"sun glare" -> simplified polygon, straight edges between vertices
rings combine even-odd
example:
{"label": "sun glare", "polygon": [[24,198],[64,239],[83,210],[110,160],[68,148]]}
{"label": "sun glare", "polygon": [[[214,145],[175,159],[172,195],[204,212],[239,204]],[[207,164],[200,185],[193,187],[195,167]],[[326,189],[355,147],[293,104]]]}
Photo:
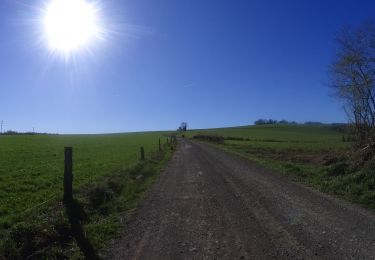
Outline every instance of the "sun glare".
{"label": "sun glare", "polygon": [[98,21],[97,12],[95,5],[85,0],[51,0],[51,2],[47,5],[43,22],[49,46],[54,51],[58,51],[68,53],[75,51],[80,48],[89,45],[96,38],[100,38],[100,26]]}

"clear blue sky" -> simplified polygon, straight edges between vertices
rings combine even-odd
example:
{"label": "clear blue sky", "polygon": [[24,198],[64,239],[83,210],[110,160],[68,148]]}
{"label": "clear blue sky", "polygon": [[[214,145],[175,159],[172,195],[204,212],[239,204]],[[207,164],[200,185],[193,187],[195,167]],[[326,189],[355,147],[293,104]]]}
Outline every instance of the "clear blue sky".
{"label": "clear blue sky", "polygon": [[188,0],[184,1],[168,0],[102,0],[102,14],[108,34],[87,53],[78,54],[68,61],[49,53],[40,36],[40,26],[36,20],[43,1],[29,0],[2,0],[0,4],[0,120],[4,120],[4,128],[29,132],[34,126],[37,131],[67,133],[94,133],[173,129],[177,128],[181,121],[186,121],[193,128],[203,128],[251,124],[259,118],[285,119],[299,121],[345,122],[346,118],[339,102],[332,98],[328,86],[328,66],[334,57],[335,49],[334,36],[343,25],[355,26],[374,17],[375,1],[285,0]]}

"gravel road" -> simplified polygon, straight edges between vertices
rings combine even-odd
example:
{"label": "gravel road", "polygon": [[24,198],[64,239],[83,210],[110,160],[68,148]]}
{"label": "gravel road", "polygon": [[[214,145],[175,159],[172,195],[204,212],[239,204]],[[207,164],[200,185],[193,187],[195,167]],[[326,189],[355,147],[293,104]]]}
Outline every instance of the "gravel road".
{"label": "gravel road", "polygon": [[109,258],[120,259],[292,259],[375,259],[375,214],[352,204],[328,196],[296,183],[291,182],[279,174],[232,155],[203,144],[184,140],[180,140],[176,151],[165,172],[147,195],[134,219],[128,225],[122,237],[114,247]]}

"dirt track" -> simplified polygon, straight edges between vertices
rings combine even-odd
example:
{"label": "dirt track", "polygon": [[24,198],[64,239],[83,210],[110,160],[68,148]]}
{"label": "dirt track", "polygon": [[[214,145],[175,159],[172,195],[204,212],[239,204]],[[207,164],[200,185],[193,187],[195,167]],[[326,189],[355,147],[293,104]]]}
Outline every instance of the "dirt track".
{"label": "dirt track", "polygon": [[145,199],[135,219],[130,222],[122,238],[112,251],[110,258],[125,259],[289,259],[375,259],[375,214],[348,203],[333,198],[287,180],[278,174],[203,144],[194,143],[185,140],[181,140],[175,153],[166,170]]}

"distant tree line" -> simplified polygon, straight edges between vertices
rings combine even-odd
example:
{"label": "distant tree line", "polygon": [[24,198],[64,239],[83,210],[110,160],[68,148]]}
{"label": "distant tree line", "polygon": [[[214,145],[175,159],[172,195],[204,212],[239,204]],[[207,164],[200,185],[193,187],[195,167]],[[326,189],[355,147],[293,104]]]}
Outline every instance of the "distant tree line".
{"label": "distant tree line", "polygon": [[321,122],[315,121],[308,121],[303,124],[307,125],[325,125]]}
{"label": "distant tree line", "polygon": [[11,130],[8,130],[8,131],[1,133],[0,134],[1,135],[50,135],[50,133],[46,133],[30,132],[19,132]]}
{"label": "distant tree line", "polygon": [[277,120],[269,119],[259,119],[255,121],[254,124],[257,125],[264,125],[277,124],[278,122]]}
{"label": "distant tree line", "polygon": [[[258,125],[264,125],[281,124],[294,124],[292,125],[300,124],[295,121],[281,120],[280,121],[272,119],[259,119],[253,122],[255,123],[253,124]],[[324,124],[320,122],[308,121],[302,124],[309,125],[322,125]]]}

